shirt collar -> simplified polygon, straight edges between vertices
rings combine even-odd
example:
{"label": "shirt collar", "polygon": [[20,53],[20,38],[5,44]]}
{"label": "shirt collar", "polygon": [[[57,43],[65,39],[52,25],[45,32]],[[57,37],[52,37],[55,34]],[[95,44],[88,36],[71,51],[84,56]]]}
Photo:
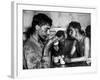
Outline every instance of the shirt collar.
{"label": "shirt collar", "polygon": [[30,37],[30,41],[31,41],[35,43],[40,47],[43,48],[44,46],[41,40],[36,38],[36,36],[34,35]]}

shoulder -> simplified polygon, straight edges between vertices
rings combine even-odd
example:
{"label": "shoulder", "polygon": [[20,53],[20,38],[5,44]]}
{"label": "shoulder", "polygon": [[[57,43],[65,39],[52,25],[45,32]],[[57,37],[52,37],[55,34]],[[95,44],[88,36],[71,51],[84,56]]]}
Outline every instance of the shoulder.
{"label": "shoulder", "polygon": [[90,44],[89,39],[87,36],[84,40],[84,44],[86,47],[87,48],[88,48]]}
{"label": "shoulder", "polygon": [[32,43],[28,40],[24,45],[23,48],[25,54],[26,52],[29,53],[33,53],[35,49],[32,47]]}
{"label": "shoulder", "polygon": [[35,43],[33,39],[33,41],[30,39],[28,39],[24,45],[25,50],[26,49],[31,49],[29,48],[34,49],[35,49],[36,45],[36,41]]}
{"label": "shoulder", "polygon": [[31,47],[29,39],[24,45],[25,46],[23,46],[25,50],[29,50]]}
{"label": "shoulder", "polygon": [[88,43],[89,42],[89,38],[87,37],[85,37],[84,40],[85,43]]}

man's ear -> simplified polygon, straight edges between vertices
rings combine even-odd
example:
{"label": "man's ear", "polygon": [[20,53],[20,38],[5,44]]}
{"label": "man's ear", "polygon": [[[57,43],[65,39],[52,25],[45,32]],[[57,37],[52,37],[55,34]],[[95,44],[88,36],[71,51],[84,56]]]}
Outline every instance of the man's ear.
{"label": "man's ear", "polygon": [[39,25],[36,25],[36,29],[37,31],[41,28],[40,27]]}

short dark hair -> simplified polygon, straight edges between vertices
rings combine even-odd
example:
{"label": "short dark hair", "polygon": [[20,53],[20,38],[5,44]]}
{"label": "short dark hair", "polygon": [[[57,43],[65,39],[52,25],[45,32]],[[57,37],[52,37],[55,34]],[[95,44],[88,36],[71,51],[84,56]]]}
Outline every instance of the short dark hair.
{"label": "short dark hair", "polygon": [[36,25],[43,26],[43,25],[47,25],[51,26],[52,24],[52,19],[45,14],[41,13],[36,14],[38,15],[33,16],[32,25],[29,29],[28,27],[27,34],[27,38],[29,38],[31,34],[32,36],[33,32],[34,34],[36,30]]}
{"label": "short dark hair", "polygon": [[64,31],[60,30],[56,32],[58,33],[54,34],[58,37],[62,37],[61,36],[65,37],[65,35]]}
{"label": "short dark hair", "polygon": [[50,18],[46,15],[42,13],[38,13],[40,14],[35,15],[33,18],[32,24],[33,32],[35,32],[35,26],[37,25],[42,26],[48,24],[50,27],[52,25],[52,21],[51,18]]}

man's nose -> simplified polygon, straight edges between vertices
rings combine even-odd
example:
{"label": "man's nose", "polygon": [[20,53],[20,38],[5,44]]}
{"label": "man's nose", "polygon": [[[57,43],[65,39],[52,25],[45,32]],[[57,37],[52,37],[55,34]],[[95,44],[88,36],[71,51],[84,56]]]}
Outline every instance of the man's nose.
{"label": "man's nose", "polygon": [[72,35],[72,31],[70,31],[69,35]]}
{"label": "man's nose", "polygon": [[47,30],[47,35],[51,34],[50,33],[50,30]]}

